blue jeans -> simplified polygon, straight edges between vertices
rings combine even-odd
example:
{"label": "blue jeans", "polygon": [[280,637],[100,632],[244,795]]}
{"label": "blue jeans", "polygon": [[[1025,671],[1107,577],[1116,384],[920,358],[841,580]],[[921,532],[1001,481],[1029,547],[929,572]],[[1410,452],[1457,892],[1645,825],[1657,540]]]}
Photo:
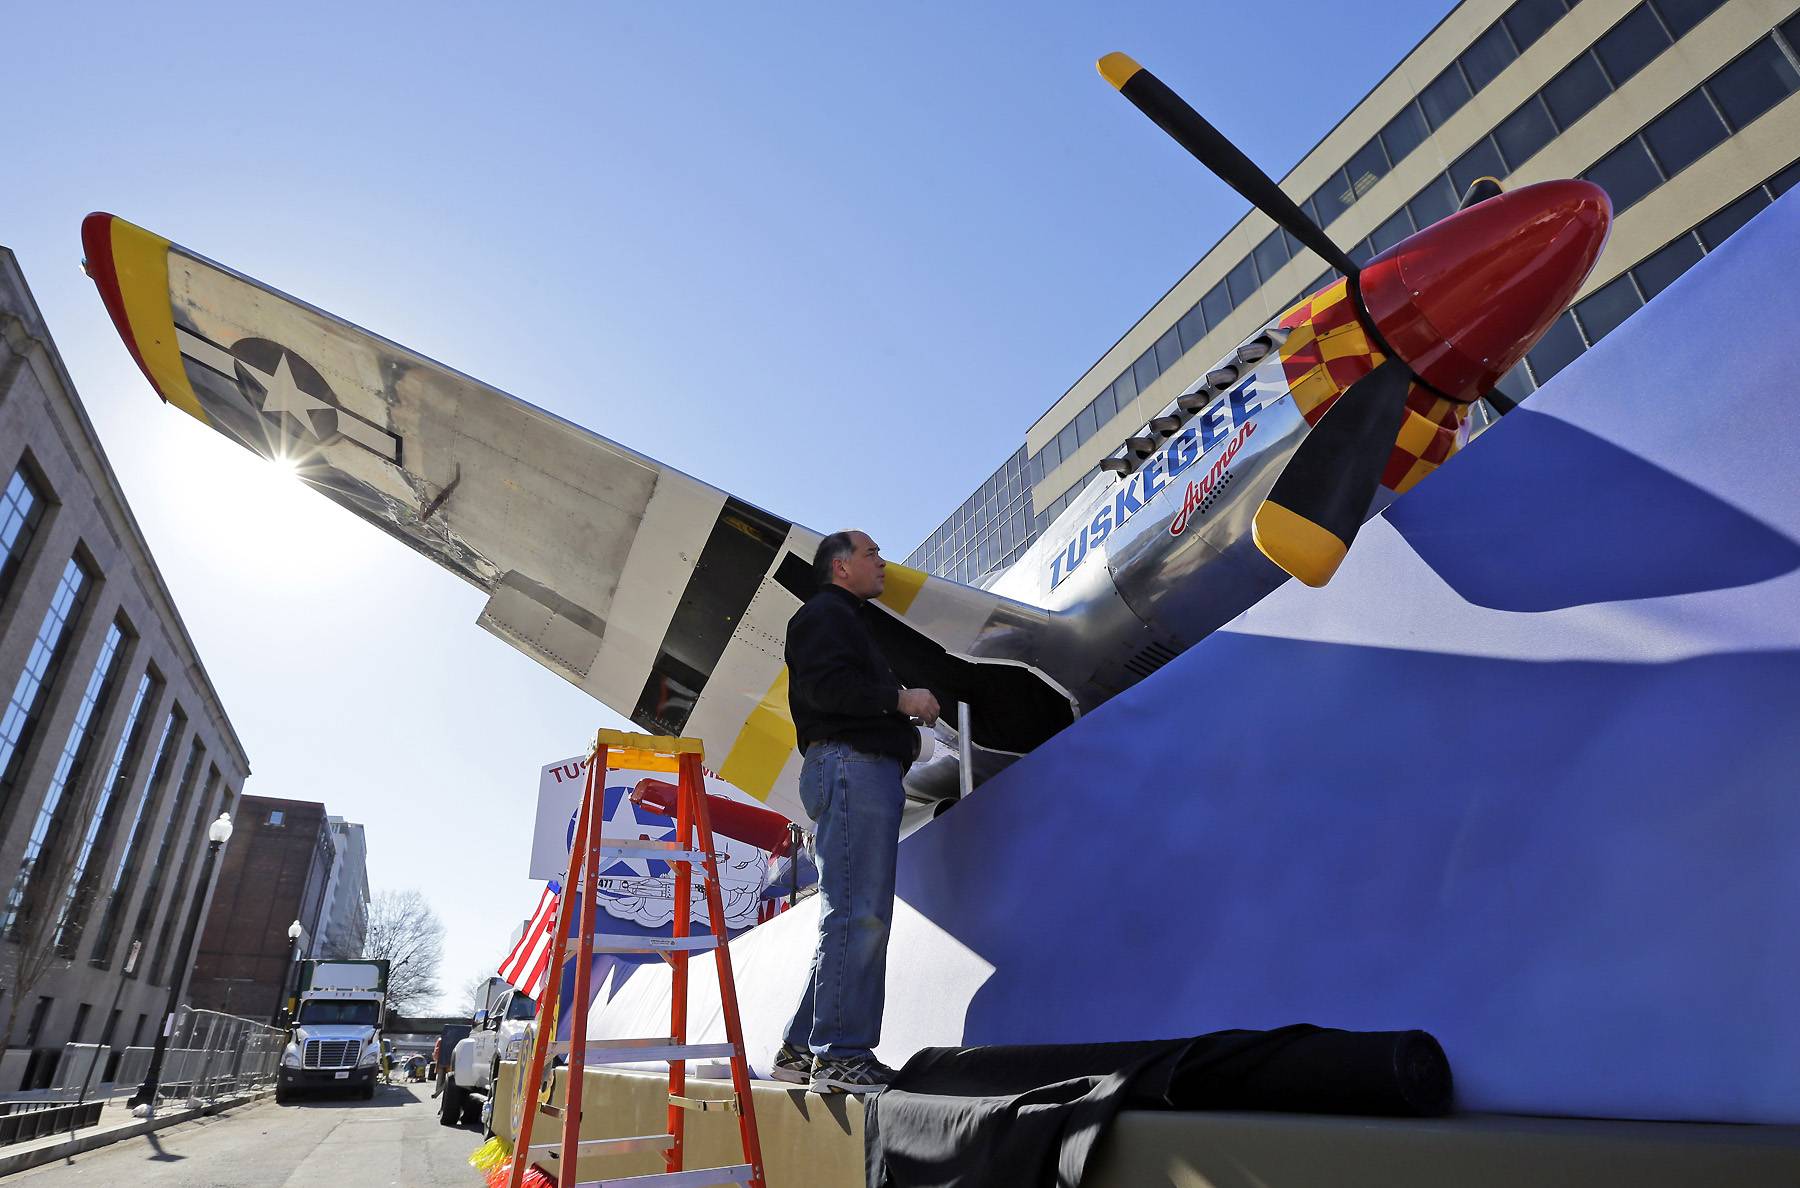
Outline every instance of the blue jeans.
{"label": "blue jeans", "polygon": [[872,755],[838,742],[814,742],[805,752],[800,780],[800,800],[814,820],[819,876],[820,920],[818,942],[805,992],[783,1038],[791,1046],[834,1061],[871,1056],[880,1036],[885,992],[885,969],[894,895],[898,834],[904,799],[901,763],[895,758]]}

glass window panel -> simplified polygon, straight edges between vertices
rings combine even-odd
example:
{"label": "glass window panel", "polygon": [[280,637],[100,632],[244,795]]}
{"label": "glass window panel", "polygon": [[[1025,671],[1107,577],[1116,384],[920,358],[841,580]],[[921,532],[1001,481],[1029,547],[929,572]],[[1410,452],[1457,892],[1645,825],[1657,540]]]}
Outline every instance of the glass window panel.
{"label": "glass window panel", "polygon": [[1642,303],[1629,275],[1622,275],[1584,299],[1575,306],[1576,315],[1589,343],[1597,343],[1639,308]]}
{"label": "glass window panel", "polygon": [[1703,19],[1720,6],[1723,0],[1654,0],[1655,7],[1672,35],[1678,39],[1699,24]]}
{"label": "glass window panel", "polygon": [[1649,144],[1666,178],[1675,176],[1727,137],[1727,130],[1704,93],[1696,90],[1667,110],[1643,130],[1643,137]]}
{"label": "glass window panel", "polygon": [[1366,265],[1376,252],[1370,240],[1366,238],[1346,249],[1346,254],[1359,266]]}
{"label": "glass window panel", "polygon": [[1282,234],[1284,243],[1287,249],[1288,259],[1297,258],[1305,248],[1297,238],[1290,232],[1284,230]]}
{"label": "glass window panel", "polygon": [[1494,390],[1515,405],[1523,401],[1535,388],[1525,364],[1522,360],[1496,382]]}
{"label": "glass window panel", "polygon": [[1471,44],[1459,58],[1472,89],[1478,92],[1495,79],[1516,58],[1516,52],[1503,22],[1497,22]]}
{"label": "glass window panel", "polygon": [[1285,241],[1282,233],[1279,229],[1272,232],[1253,250],[1252,255],[1259,278],[1265,283],[1273,277],[1277,271],[1289,258]]}
{"label": "glass window panel", "polygon": [[1341,169],[1334,173],[1314,192],[1309,201],[1315,216],[1315,220],[1321,227],[1327,226],[1347,208],[1351,200],[1350,189]]}
{"label": "glass window panel", "polygon": [[1425,186],[1407,205],[1416,227],[1422,229],[1432,224],[1456,210],[1459,197],[1454,191],[1447,175],[1441,173]]}
{"label": "glass window panel", "polygon": [[1438,129],[1470,99],[1469,86],[1458,63],[1454,62],[1419,94],[1419,103],[1424,115],[1432,129]]}
{"label": "glass window panel", "polygon": [[41,491],[21,466],[14,471],[0,495],[0,599],[4,597],[21,566],[43,515],[46,502]]}
{"label": "glass window panel", "polygon": [[1053,471],[1061,462],[1061,450],[1057,439],[1053,436],[1043,447],[1039,455],[1042,461],[1042,474],[1039,480]]}
{"label": "glass window panel", "polygon": [[1180,318],[1176,327],[1184,350],[1196,347],[1206,333],[1206,317],[1198,304]]}
{"label": "glass window panel", "polygon": [[1619,87],[1662,52],[1670,43],[1669,37],[1648,5],[1640,5],[1598,40],[1594,48],[1614,87]]}
{"label": "glass window panel", "polygon": [[1091,402],[1078,413],[1073,424],[1075,428],[1077,442],[1085,442],[1094,435],[1096,428],[1096,414]]}
{"label": "glass window panel", "polygon": [[[1109,385],[1097,395],[1092,403],[1095,411],[1095,418],[1097,425],[1104,426],[1110,421],[1117,411],[1116,397],[1113,386]],[[1015,496],[1020,492],[1009,486],[1009,494]]]}
{"label": "glass window panel", "polygon": [[1796,163],[1773,177],[1767,184],[1772,193],[1778,197],[1785,193],[1800,181],[1800,163]]}
{"label": "glass window panel", "polygon": [[1390,162],[1397,164],[1427,138],[1428,130],[1423,117],[1415,103],[1409,101],[1381,131],[1380,136]]}
{"label": "glass window panel", "polygon": [[1245,257],[1228,273],[1226,281],[1234,306],[1244,303],[1259,287],[1253,261],[1250,257]]}
{"label": "glass window panel", "polygon": [[1378,138],[1373,138],[1352,156],[1346,167],[1349,181],[1355,198],[1360,198],[1383,176],[1388,172],[1389,166],[1384,150]]}
{"label": "glass window panel", "polygon": [[1080,443],[1075,423],[1072,421],[1060,430],[1056,439],[1059,457],[1066,462],[1073,455]]}
{"label": "glass window panel", "polygon": [[1129,406],[1139,393],[1132,370],[1129,369],[1116,378],[1114,384],[1115,400],[1119,408],[1123,409]]}
{"label": "glass window panel", "polygon": [[19,775],[18,768],[39,720],[42,707],[38,699],[45,685],[54,684],[63,648],[67,642],[91,584],[89,573],[76,557],[67,561],[17,679],[11,697],[0,717],[0,791],[10,792]]}
{"label": "glass window panel", "polygon": [[1166,371],[1173,367],[1183,353],[1177,329],[1172,327],[1157,340],[1154,348],[1159,372]]}
{"label": "glass window panel", "polygon": [[1542,94],[1559,128],[1566,130],[1610,92],[1612,88],[1594,55],[1584,53],[1561,71],[1545,87]]}
{"label": "glass window panel", "polygon": [[1144,392],[1160,373],[1153,347],[1139,357],[1134,363],[1132,369],[1138,393]]}
{"label": "glass window panel", "polygon": [[1458,202],[1473,182],[1483,176],[1504,177],[1507,171],[1504,163],[1491,137],[1485,137],[1450,165],[1449,176]]}
{"label": "glass window panel", "polygon": [[1629,207],[1661,183],[1661,177],[1640,138],[1634,136],[1598,162],[1584,174],[1585,178],[1601,186],[1609,195],[1616,215]]}
{"label": "glass window panel", "polygon": [[1736,129],[1745,127],[1778,102],[1800,88],[1800,75],[1773,41],[1765,38],[1716,74],[1706,85],[1728,119]]}
{"label": "glass window panel", "polygon": [[1540,387],[1585,350],[1572,316],[1566,311],[1556,320],[1527,357],[1535,381]]}
{"label": "glass window panel", "polygon": [[1496,127],[1493,137],[1509,172],[1517,170],[1556,135],[1556,130],[1541,100],[1535,95]]}
{"label": "glass window panel", "polygon": [[1209,327],[1218,327],[1233,307],[1224,282],[1222,281],[1202,298],[1201,307],[1206,321]]}
{"label": "glass window panel", "polygon": [[1702,222],[1697,229],[1701,240],[1707,250],[1714,250],[1768,204],[1769,200],[1759,187],[1751,191],[1719,212]]}
{"label": "glass window panel", "polygon": [[1796,13],[1781,23],[1777,28],[1786,41],[1791,50],[1800,53],[1800,13]]}
{"label": "glass window panel", "polygon": [[1414,229],[1411,218],[1406,209],[1402,208],[1382,224],[1371,234],[1370,239],[1376,251],[1383,251],[1393,246],[1413,233]]}
{"label": "glass window panel", "polygon": [[1501,19],[1512,35],[1515,44],[1521,53],[1536,41],[1561,18],[1564,12],[1561,0],[1517,0]]}

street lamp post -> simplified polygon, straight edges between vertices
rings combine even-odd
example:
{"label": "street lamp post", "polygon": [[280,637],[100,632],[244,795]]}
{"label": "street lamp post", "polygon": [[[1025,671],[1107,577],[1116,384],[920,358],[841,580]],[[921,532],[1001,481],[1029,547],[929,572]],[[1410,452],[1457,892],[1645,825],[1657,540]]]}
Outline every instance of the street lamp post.
{"label": "street lamp post", "polygon": [[158,1032],[145,1080],[130,1100],[135,1115],[148,1118],[153,1116],[168,1039],[181,990],[193,960],[193,950],[218,854],[233,832],[230,814],[226,811],[210,825],[207,834],[209,843],[201,873],[196,886],[192,907],[178,951],[179,957],[172,976],[162,1025]]}
{"label": "street lamp post", "polygon": [[271,1023],[279,1023],[285,1010],[285,1004],[288,998],[288,987],[293,978],[299,941],[303,931],[301,924],[297,918],[289,926],[286,933],[289,943],[286,960],[277,989],[276,1009]]}

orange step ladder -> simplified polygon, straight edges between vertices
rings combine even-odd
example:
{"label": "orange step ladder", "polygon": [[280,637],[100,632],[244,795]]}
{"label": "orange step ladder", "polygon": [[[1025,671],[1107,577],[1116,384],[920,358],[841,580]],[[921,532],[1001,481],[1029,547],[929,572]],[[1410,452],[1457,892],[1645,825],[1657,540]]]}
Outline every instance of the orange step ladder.
{"label": "orange step ladder", "polygon": [[[602,729],[598,733],[580,806],[558,913],[550,967],[528,1070],[515,1092],[515,1104],[530,1096],[537,1109],[515,1107],[516,1135],[507,1188],[521,1188],[534,1154],[555,1153],[560,1171],[559,1188],[699,1188],[704,1185],[735,1184],[766,1188],[702,770],[702,744],[696,739],[641,735]],[[669,1036],[586,1042],[592,959],[594,953],[657,953],[672,965],[672,1017]],[[588,1061],[603,1064],[667,1059],[670,1067],[667,1131],[660,1135],[584,1140],[580,1139],[584,1067]],[[597,869],[620,858],[647,858],[672,864],[675,874],[672,936],[651,937],[598,934]],[[606,773],[616,770],[677,772],[676,835],[671,842],[601,836]],[[716,1110],[737,1114],[745,1163],[726,1167],[683,1169],[685,1113]],[[707,949],[714,952],[728,1043],[694,1045],[687,1043],[688,958]],[[665,1172],[573,1182],[577,1156],[644,1152],[663,1150]],[[729,1058],[734,1093],[728,1098],[697,1098],[686,1096],[686,1060]],[[573,1000],[570,1006],[570,1041],[555,1042],[571,915],[578,900],[580,914]],[[691,874],[696,863],[701,867],[711,932],[690,936]],[[563,1107],[548,1104],[550,1079],[544,1074],[554,1055],[568,1055],[567,1086]],[[561,1142],[533,1143],[531,1134],[538,1111],[562,1122]]]}

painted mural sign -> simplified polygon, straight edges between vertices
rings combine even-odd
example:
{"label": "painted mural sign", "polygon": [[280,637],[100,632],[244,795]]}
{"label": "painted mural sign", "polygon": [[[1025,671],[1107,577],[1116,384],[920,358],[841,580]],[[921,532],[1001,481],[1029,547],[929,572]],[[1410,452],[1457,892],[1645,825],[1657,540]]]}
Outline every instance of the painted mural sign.
{"label": "painted mural sign", "polygon": [[[621,933],[668,932],[674,916],[675,871],[672,864],[645,857],[617,858],[597,871],[598,903],[605,913],[624,926],[602,925],[603,931]],[[579,802],[586,783],[588,759],[580,756],[542,767],[529,873],[533,879],[562,881],[567,869]],[[769,876],[769,854],[747,843],[715,834],[714,849],[727,928],[734,932],[754,925]],[[673,841],[675,821],[632,803],[629,794],[644,778],[671,779],[667,774],[611,770],[603,799],[602,837]],[[752,803],[743,795],[707,770],[707,793]],[[710,926],[706,902],[695,879],[691,918],[695,925]]]}

